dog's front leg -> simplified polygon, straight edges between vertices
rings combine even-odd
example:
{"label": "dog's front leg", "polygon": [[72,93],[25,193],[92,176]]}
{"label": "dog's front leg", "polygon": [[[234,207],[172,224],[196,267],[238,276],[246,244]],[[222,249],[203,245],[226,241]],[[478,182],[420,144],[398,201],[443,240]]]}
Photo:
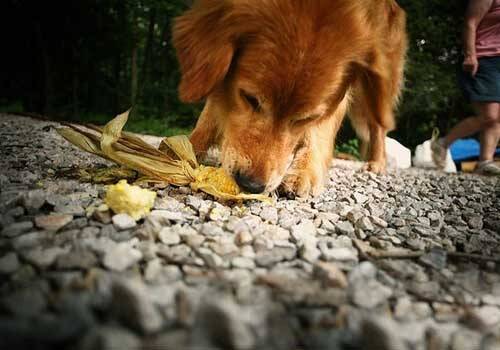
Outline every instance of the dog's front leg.
{"label": "dog's front leg", "polygon": [[326,157],[326,154],[320,155],[314,153],[313,146],[310,139],[307,139],[298,149],[292,164],[280,187],[280,192],[290,197],[291,196],[307,197],[310,195],[315,196],[320,193],[324,185],[328,164],[331,158],[332,157]]}
{"label": "dog's front leg", "polygon": [[209,98],[206,103],[202,112],[198,120],[195,128],[190,136],[190,140],[196,153],[197,157],[202,159],[206,156],[208,149],[216,143],[216,141],[218,130],[215,107],[210,98]]}
{"label": "dog's front leg", "polygon": [[387,163],[386,159],[385,138],[387,133],[386,129],[377,123],[373,123],[369,125],[370,139],[368,161],[365,167],[366,170],[371,171],[377,173],[381,173],[385,172]]}
{"label": "dog's front leg", "polygon": [[328,175],[328,170],[332,161],[335,136],[339,128],[345,113],[346,107],[346,101],[343,101],[333,115],[309,129],[296,153],[294,160],[280,187],[280,192],[289,195],[296,195],[300,197],[317,196],[322,191]]}

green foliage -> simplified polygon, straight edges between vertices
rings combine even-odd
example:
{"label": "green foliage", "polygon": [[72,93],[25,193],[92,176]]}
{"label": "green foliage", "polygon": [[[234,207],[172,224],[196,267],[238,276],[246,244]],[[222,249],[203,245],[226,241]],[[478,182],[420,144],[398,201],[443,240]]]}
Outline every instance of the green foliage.
{"label": "green foliage", "polygon": [[361,159],[359,149],[359,139],[355,138],[343,143],[336,146],[336,152],[344,153],[349,154],[357,158],[357,159]]}
{"label": "green foliage", "polygon": [[[5,38],[3,47],[9,47],[9,54],[0,55],[1,67],[8,67],[0,76],[0,104],[3,110],[38,112],[66,119],[104,122],[133,105],[135,117],[130,126],[133,130],[158,134],[188,130],[193,127],[201,109],[201,105],[185,105],[178,100],[177,87],[180,76],[174,48],[171,41],[172,20],[188,7],[189,0],[78,0],[66,2],[28,2],[16,0],[4,0],[2,13],[9,13],[0,24],[2,32],[16,31],[17,35]],[[433,127],[437,126],[444,132],[469,111],[457,85],[456,73],[461,64],[461,22],[465,8],[465,0],[397,0],[407,13],[409,41],[405,88],[397,114],[398,128],[390,134],[409,148],[429,138]],[[347,124],[341,131],[338,142],[354,152],[355,145],[351,141],[355,136]]]}

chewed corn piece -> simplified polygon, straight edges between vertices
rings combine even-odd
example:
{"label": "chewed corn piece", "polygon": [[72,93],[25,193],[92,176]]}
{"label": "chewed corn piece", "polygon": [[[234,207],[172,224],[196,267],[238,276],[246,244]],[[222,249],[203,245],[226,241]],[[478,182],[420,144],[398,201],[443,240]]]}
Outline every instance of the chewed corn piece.
{"label": "chewed corn piece", "polygon": [[233,195],[238,195],[241,191],[234,179],[222,168],[218,168],[207,166],[202,165],[195,169],[194,174],[195,179],[194,183],[194,187],[212,186],[219,192],[228,194]]}
{"label": "chewed corn piece", "polygon": [[137,186],[129,185],[126,180],[121,180],[116,185],[112,185],[108,187],[105,198],[105,203],[116,213],[126,213],[136,220],[139,220],[148,214],[153,206],[157,193]]}

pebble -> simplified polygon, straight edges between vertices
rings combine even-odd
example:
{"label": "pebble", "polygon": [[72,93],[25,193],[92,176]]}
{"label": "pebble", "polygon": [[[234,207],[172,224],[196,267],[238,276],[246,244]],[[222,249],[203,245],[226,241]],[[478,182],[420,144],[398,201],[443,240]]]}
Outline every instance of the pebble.
{"label": "pebble", "polygon": [[39,216],[35,217],[35,223],[36,227],[49,231],[58,231],[70,223],[73,219],[73,215],[59,214],[61,215],[49,215]]}
{"label": "pebble", "polygon": [[0,299],[0,308],[1,308],[7,311],[11,314],[16,316],[27,317],[31,317],[36,315],[43,311],[47,306],[47,301],[45,297],[42,292],[37,288],[28,288],[30,289],[25,289]]}
{"label": "pebble", "polygon": [[356,227],[364,231],[373,231],[374,227],[372,223],[368,217],[361,217],[356,223]]}
{"label": "pebble", "polygon": [[342,221],[335,224],[336,229],[339,234],[350,235],[354,234],[354,230],[355,231],[353,226],[350,222],[346,221]]}
{"label": "pebble", "polygon": [[176,231],[175,227],[165,227],[163,228],[162,228],[158,235],[159,240],[163,243],[167,245],[176,245],[180,243],[181,242],[181,238],[179,234]]}
{"label": "pebble", "polygon": [[256,265],[253,259],[248,258],[244,257],[236,257],[231,260],[231,263],[234,268],[250,269],[254,269],[256,266]]}
{"label": "pebble", "polygon": [[31,250],[22,252],[22,257],[27,261],[32,264],[41,269],[45,269],[51,266],[56,260],[59,256],[68,253],[71,247],[66,247],[62,248],[58,247],[44,248],[39,247]]}
{"label": "pebble", "polygon": [[10,238],[18,236],[24,233],[28,232],[33,229],[34,225],[31,221],[24,221],[22,222],[17,222],[10,225],[6,227],[2,230],[2,235]]}
{"label": "pebble", "polygon": [[314,224],[311,220],[310,220],[305,219],[300,222],[300,224],[293,226],[291,230],[291,235],[294,241],[300,243],[302,243],[312,236],[315,236],[316,232],[316,228]]}
{"label": "pebble", "polygon": [[66,254],[58,256],[56,263],[56,269],[66,270],[79,269],[85,270],[89,269],[94,266],[97,265],[98,261],[94,253],[88,250],[78,249],[78,250],[70,252]]}
{"label": "pebble", "polygon": [[253,236],[248,232],[239,232],[238,234],[237,232],[235,239],[235,243],[239,246],[243,246],[249,244],[251,244],[253,241]]}
{"label": "pebble", "polygon": [[87,333],[80,342],[79,347],[80,350],[105,350],[128,349],[132,350],[141,348],[141,341],[138,337],[127,330],[116,326],[102,326],[98,327],[96,326]]}
{"label": "pebble", "polygon": [[321,280],[324,286],[338,288],[346,288],[348,284],[346,275],[342,272],[338,266],[332,263],[322,262],[317,262],[314,266],[314,272],[315,276]]}
{"label": "pebble", "polygon": [[121,231],[130,229],[135,228],[137,224],[135,220],[130,216],[130,215],[122,213],[124,214],[117,214],[112,217],[112,222],[116,229]]}
{"label": "pebble", "polygon": [[481,334],[477,332],[470,330],[465,329],[461,329],[453,334],[451,339],[450,350],[464,350],[481,349]]}
{"label": "pebble", "polygon": [[131,247],[128,243],[120,243],[115,246],[106,252],[103,261],[103,265],[107,268],[111,270],[118,271],[123,271],[129,268],[138,262],[142,259],[142,255],[141,251]]}
{"label": "pebble", "polygon": [[278,221],[278,212],[276,208],[271,206],[265,206],[261,211],[259,215],[265,223],[266,222],[267,222],[271,224],[276,224]]}
{"label": "pebble", "polygon": [[112,311],[119,320],[133,329],[142,334],[149,334],[154,333],[160,330],[163,324],[163,319],[159,311],[148,296],[148,292],[144,284],[137,281],[129,280],[123,280],[119,279],[114,282],[112,286]]}
{"label": "pebble", "polygon": [[444,269],[446,267],[447,263],[447,255],[446,251],[437,248],[433,248],[430,252],[425,254],[426,255],[421,256],[419,260],[426,265],[434,268],[438,270]]}
{"label": "pebble", "polygon": [[13,252],[11,252],[6,254],[0,258],[0,274],[7,275],[14,273],[19,267],[20,266],[17,254]]}

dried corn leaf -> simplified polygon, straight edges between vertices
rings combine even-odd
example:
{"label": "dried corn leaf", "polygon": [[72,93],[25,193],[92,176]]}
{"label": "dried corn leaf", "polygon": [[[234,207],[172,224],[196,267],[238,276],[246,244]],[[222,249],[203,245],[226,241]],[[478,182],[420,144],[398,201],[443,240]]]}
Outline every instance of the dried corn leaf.
{"label": "dried corn leaf", "polygon": [[[197,161],[193,147],[186,136],[176,136],[163,139],[159,150],[132,134],[121,131],[128,120],[129,110],[113,119],[103,128],[91,125],[86,126],[95,133],[93,133],[74,125],[66,125],[69,127],[57,130],[66,140],[86,151],[98,155],[106,159],[111,160],[120,165],[138,172],[149,182],[167,183],[179,186],[189,185],[196,191],[201,190],[219,199],[236,201],[251,200],[270,201],[269,197],[265,195],[246,194],[241,193],[233,178],[228,175],[221,169],[200,166]],[[213,172],[215,175],[206,175]]]}
{"label": "dried corn leaf", "polygon": [[68,128],[61,128],[56,131],[68,141],[81,149],[87,152],[95,154],[100,156],[106,159],[110,159],[101,151],[100,144],[92,139],[86,135],[76,130]]}
{"label": "dried corn leaf", "polygon": [[181,159],[186,160],[193,168],[197,168],[199,165],[197,161],[193,147],[186,135],[179,135],[177,136],[169,137],[164,139],[161,143],[159,149],[165,151],[173,151],[178,158]]}

